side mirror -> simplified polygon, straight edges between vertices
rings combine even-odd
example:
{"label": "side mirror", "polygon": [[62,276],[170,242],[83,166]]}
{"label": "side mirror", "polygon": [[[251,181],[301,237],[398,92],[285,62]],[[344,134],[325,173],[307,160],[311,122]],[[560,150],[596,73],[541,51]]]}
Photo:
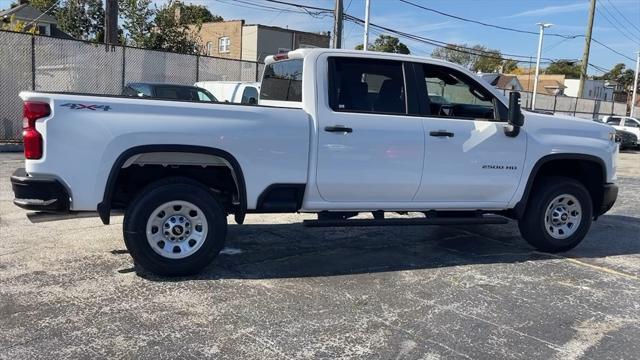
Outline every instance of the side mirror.
{"label": "side mirror", "polygon": [[521,127],[524,125],[524,117],[521,110],[521,103],[520,105],[521,94],[518,92],[511,92],[509,99],[508,120],[508,124],[505,128],[505,133],[507,136],[514,137],[518,135]]}

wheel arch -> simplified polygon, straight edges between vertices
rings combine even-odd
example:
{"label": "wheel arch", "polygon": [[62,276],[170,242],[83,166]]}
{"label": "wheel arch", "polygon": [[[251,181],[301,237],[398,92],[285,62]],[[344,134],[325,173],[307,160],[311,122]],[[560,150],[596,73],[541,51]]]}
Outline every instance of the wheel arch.
{"label": "wheel arch", "polygon": [[128,160],[138,155],[160,152],[202,154],[215,156],[225,160],[231,168],[233,174],[238,196],[239,205],[234,214],[236,222],[243,223],[247,210],[246,184],[241,166],[235,157],[229,153],[221,149],[203,146],[170,144],[157,144],[153,145],[143,145],[130,148],[121,153],[113,164],[109,173],[105,187],[102,200],[97,206],[97,211],[104,225],[109,224],[113,198],[116,188],[118,176],[123,167]]}
{"label": "wheel arch", "polygon": [[[571,177],[583,183],[591,195],[594,209],[599,209],[603,199],[603,186],[606,182],[606,165],[602,159],[594,155],[570,153],[558,153],[544,156],[538,160],[530,172],[525,189],[521,198],[515,206],[513,214],[516,219],[522,218],[532,191],[538,179],[547,175],[555,175]],[[578,167],[581,172],[573,173],[570,172]],[[590,176],[584,177],[588,172]]]}

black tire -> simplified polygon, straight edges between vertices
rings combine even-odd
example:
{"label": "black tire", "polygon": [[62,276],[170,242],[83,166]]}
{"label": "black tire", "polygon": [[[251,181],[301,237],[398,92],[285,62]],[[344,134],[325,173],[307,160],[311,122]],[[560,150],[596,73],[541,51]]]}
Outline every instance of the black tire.
{"label": "black tire", "polygon": [[[579,182],[573,179],[565,177],[547,177],[540,180],[535,186],[529,198],[525,212],[518,224],[521,235],[532,246],[541,251],[554,253],[567,251],[578,245],[586,235],[592,223],[593,211],[592,199],[587,189]],[[564,239],[555,238],[546,230],[545,220],[547,209],[551,207],[553,199],[565,194],[571,195],[578,200],[581,210],[581,218],[578,226],[570,236]]]}
{"label": "black tire", "polygon": [[[152,183],[139,192],[131,202],[125,213],[123,228],[125,244],[135,263],[148,271],[161,276],[184,276],[196,274],[209,264],[218,254],[223,247],[225,242],[227,227],[226,215],[220,202],[209,189],[197,182],[186,178],[175,177],[165,179]],[[207,227],[206,236],[202,236],[202,244],[191,254],[184,258],[174,259],[162,256],[153,249],[147,237],[147,224],[154,212],[161,206],[172,201],[181,201],[190,203],[202,210]]]}

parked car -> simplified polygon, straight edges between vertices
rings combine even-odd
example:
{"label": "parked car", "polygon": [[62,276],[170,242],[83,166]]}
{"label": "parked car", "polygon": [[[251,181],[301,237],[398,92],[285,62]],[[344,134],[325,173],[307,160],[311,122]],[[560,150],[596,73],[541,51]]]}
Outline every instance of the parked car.
{"label": "parked car", "polygon": [[619,138],[620,148],[621,149],[638,148],[640,145],[638,141],[638,136],[630,132],[622,130],[616,130],[617,137]]}
{"label": "parked car", "polygon": [[202,81],[195,83],[195,86],[206,89],[216,96],[221,101],[234,103],[253,104],[257,104],[259,96],[260,83],[254,82],[243,82],[221,81]]}
{"label": "parked car", "polygon": [[[606,116],[603,118],[603,122],[611,126],[618,131],[622,131],[634,135],[636,140],[635,141],[637,146],[638,139],[640,138],[640,121],[636,118],[624,116]],[[623,139],[623,135],[627,140],[629,145],[634,138],[628,135],[621,134],[621,139]],[[623,142],[620,146],[626,146]]]}
{"label": "parked car", "polygon": [[217,98],[205,89],[194,86],[170,84],[144,83],[129,83],[123,90],[123,95],[133,97],[142,97],[160,99],[197,101],[204,102],[218,102]]}
{"label": "parked car", "polygon": [[[518,92],[508,99],[461,66],[439,60],[396,54],[334,49],[301,49],[267,58],[258,105],[164,101],[147,98],[113,97],[44,92],[23,92],[25,125],[24,134],[25,169],[18,169],[11,178],[16,205],[29,210],[72,213],[96,210],[105,225],[109,223],[111,211],[124,211],[123,235],[126,247],[138,265],[160,275],[183,275],[196,273],[213,261],[225,244],[228,215],[233,215],[239,225],[249,213],[323,213],[317,220],[304,220],[306,226],[358,226],[487,224],[506,223],[508,218],[517,220],[521,235],[534,247],[545,252],[565,252],[580,243],[594,221],[612,207],[617,197],[615,131],[609,126],[567,116],[554,116],[521,111]],[[426,78],[441,84],[437,92],[449,104],[431,104]],[[424,212],[425,217],[385,218],[385,212]],[[374,219],[350,219],[359,212],[374,212]]]}

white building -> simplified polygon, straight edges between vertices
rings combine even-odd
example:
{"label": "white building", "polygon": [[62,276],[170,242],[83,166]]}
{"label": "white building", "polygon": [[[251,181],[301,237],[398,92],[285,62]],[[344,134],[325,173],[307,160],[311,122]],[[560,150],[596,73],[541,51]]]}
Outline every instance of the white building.
{"label": "white building", "polygon": [[578,96],[579,79],[565,79],[564,82],[565,87],[564,91],[564,95],[572,97],[577,97],[601,100],[608,101],[612,101],[614,89],[606,84],[605,80],[597,80],[587,79],[585,80],[584,89],[582,96]]}

